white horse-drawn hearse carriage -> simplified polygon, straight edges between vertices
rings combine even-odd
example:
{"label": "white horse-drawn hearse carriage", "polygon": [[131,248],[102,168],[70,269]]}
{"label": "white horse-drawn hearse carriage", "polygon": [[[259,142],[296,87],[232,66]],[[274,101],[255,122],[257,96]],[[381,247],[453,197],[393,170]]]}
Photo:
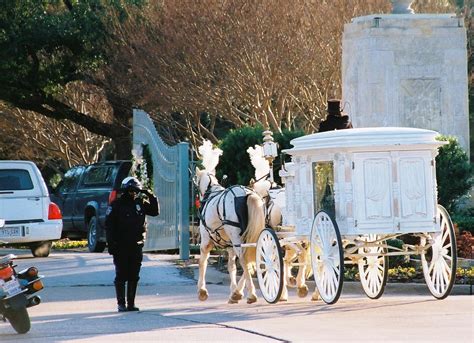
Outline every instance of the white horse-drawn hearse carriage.
{"label": "white horse-drawn hearse carriage", "polygon": [[[446,209],[437,204],[437,194],[435,160],[441,142],[436,140],[437,133],[429,130],[409,128],[364,128],[357,129],[332,131],[304,136],[291,141],[293,148],[283,151],[291,156],[291,162],[285,164],[279,172],[285,187],[284,200],[278,204],[282,209],[283,221],[275,230],[268,228],[261,232],[256,245],[256,268],[260,289],[266,301],[273,303],[279,300],[284,286],[284,271],[283,254],[286,249],[297,249],[301,255],[304,249],[309,248],[313,273],[320,297],[328,304],[335,303],[341,294],[345,264],[354,264],[358,266],[362,286],[368,297],[376,299],[382,295],[387,279],[389,255],[419,255],[426,283],[434,297],[442,299],[449,295],[455,279],[456,263],[456,250],[453,226]],[[387,241],[402,235],[411,235],[410,243],[398,248],[388,245]]]}

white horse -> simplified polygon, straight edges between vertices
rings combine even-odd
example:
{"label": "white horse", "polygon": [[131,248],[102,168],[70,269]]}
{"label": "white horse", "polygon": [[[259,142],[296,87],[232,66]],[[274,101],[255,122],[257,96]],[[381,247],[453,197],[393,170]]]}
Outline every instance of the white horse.
{"label": "white horse", "polygon": [[[228,269],[231,281],[229,303],[237,303],[243,296],[243,287],[247,284],[247,303],[253,303],[257,301],[257,297],[251,275],[256,258],[256,251],[255,247],[242,248],[242,244],[255,243],[265,227],[265,217],[263,200],[257,193],[243,186],[234,186],[226,189],[220,185],[212,172],[196,169],[195,183],[199,190],[201,199],[200,233],[201,239],[199,267],[198,296],[201,301],[208,299],[208,292],[206,288],[205,275],[210,252],[214,246],[228,249],[229,254]],[[237,256],[243,268],[243,276],[238,285],[236,281],[236,269],[235,260]],[[243,217],[248,213],[247,225],[242,232]],[[239,211],[239,206],[244,205],[243,211]]]}
{"label": "white horse", "polygon": [[[284,195],[284,189],[277,189],[268,178],[270,171],[270,166],[263,156],[263,147],[256,144],[254,148],[251,147],[247,149],[251,162],[255,169],[255,176],[257,181],[251,183],[251,187],[264,199],[265,207],[265,217],[266,227],[277,229],[282,223],[282,210],[277,199],[279,196]],[[308,293],[308,288],[306,284],[306,279],[311,275],[312,271],[309,263],[310,259],[308,246],[304,243],[298,243],[284,246],[285,251],[284,262],[284,277],[283,290],[279,301],[288,301],[288,286],[297,288],[297,293],[299,297],[306,297]],[[291,271],[292,265],[296,260],[298,263],[298,272],[295,279]],[[312,296],[312,300],[319,300],[319,294],[316,289]]]}

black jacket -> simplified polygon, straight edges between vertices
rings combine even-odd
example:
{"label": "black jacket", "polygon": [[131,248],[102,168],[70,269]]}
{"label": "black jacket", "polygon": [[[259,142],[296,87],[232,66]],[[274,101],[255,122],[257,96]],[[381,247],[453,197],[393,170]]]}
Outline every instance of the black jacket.
{"label": "black jacket", "polygon": [[140,198],[133,199],[126,194],[112,202],[107,211],[105,224],[108,247],[111,254],[116,253],[116,249],[131,247],[135,247],[144,243],[146,228],[145,220],[147,215],[156,216],[159,214],[159,206],[157,198],[151,194],[148,197],[148,201],[144,201]]}

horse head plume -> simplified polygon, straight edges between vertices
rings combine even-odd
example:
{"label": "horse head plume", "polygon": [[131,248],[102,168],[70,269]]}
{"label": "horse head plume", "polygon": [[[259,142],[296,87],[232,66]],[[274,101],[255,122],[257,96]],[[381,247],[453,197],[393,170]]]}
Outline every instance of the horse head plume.
{"label": "horse head plume", "polygon": [[250,157],[251,163],[255,169],[255,182],[252,187],[259,195],[263,196],[267,195],[271,185],[265,177],[270,171],[270,167],[268,162],[263,156],[263,149],[261,145],[255,145],[255,148],[250,147],[246,150]]}
{"label": "horse head plume", "polygon": [[198,148],[198,152],[201,157],[202,163],[205,170],[214,174],[215,173],[215,169],[219,162],[219,158],[223,153],[221,149],[217,148],[213,148],[212,143],[208,140],[204,140],[201,146]]}

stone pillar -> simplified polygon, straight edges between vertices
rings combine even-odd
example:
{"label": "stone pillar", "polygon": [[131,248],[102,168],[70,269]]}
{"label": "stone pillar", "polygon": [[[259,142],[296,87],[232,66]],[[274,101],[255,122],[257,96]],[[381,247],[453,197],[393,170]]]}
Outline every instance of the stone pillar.
{"label": "stone pillar", "polygon": [[453,14],[389,14],[387,15],[372,15],[354,18],[351,23],[345,25],[343,39],[343,53],[342,70],[344,111],[350,115],[354,127],[395,126],[431,129],[447,135],[457,136],[462,147],[469,153],[468,85],[467,66],[466,32],[462,20]]}

